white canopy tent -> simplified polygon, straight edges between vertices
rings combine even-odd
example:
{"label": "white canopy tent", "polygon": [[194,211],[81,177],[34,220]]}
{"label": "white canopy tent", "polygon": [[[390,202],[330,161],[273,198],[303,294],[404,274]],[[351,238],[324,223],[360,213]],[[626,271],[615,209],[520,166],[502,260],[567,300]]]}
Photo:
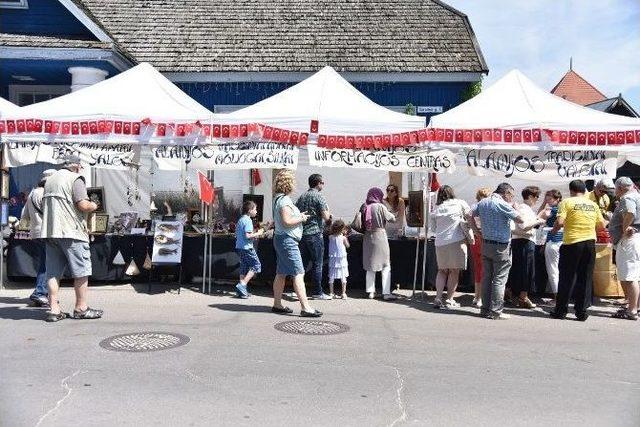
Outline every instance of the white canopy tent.
{"label": "white canopy tent", "polygon": [[[254,122],[299,132],[309,132],[312,119],[318,121],[317,132],[322,134],[363,135],[413,131],[425,127],[425,118],[398,113],[377,104],[361,93],[332,68],[327,66],[307,79],[271,97],[250,106],[228,114],[217,116],[216,120],[232,123],[243,123]],[[390,178],[385,170],[365,169],[337,169],[333,168],[319,169],[308,164],[307,156],[303,155],[299,159],[297,171],[297,195],[308,188],[307,179],[311,173],[321,173],[327,182],[325,197],[335,216],[346,219],[353,214],[363,201],[368,189],[373,186],[385,186]],[[215,174],[215,184],[233,188],[247,192],[250,188],[249,171],[222,171]],[[255,193],[265,195],[265,216],[271,219],[271,170],[261,170],[262,183],[254,188]],[[343,191],[346,183],[348,183],[348,191]]]}
{"label": "white canopy tent", "polygon": [[15,114],[20,108],[20,107],[0,97],[0,117],[4,118],[5,116]]}

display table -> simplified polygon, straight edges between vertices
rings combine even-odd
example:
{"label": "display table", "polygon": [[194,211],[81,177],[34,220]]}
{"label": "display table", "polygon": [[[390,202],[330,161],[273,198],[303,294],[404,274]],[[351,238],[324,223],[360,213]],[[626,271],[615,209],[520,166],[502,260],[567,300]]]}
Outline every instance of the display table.
{"label": "display table", "polygon": [[[127,282],[148,282],[150,273],[142,268],[147,253],[151,253],[153,242],[153,236],[144,236],[96,235],[90,245],[93,273],[90,279],[92,283]],[[9,239],[7,260],[7,276],[14,281],[34,279],[37,270],[36,245],[32,240]],[[398,284],[405,289],[412,288],[413,281],[416,241],[412,239],[390,239],[391,267],[391,278],[393,287]],[[211,261],[213,279],[237,280],[239,272],[239,259],[235,251],[235,236],[222,235],[213,237]],[[182,256],[182,271],[183,283],[190,283],[194,277],[201,277],[203,269],[204,236],[184,236]],[[350,236],[351,247],[348,251],[349,271],[349,287],[364,289],[365,273],[362,267],[362,235]],[[262,273],[258,276],[259,280],[270,282],[275,276],[276,259],[272,239],[259,239],[255,245],[262,264]],[[433,288],[437,271],[434,242],[429,240],[427,255],[427,288]],[[141,271],[140,275],[131,277],[124,274],[126,265],[113,265],[112,261],[120,250],[126,264],[133,258]],[[459,289],[463,291],[473,290],[473,266],[471,261],[469,269],[461,273]],[[420,243],[420,264],[418,268],[418,288],[420,288],[422,265],[423,241]],[[326,257],[325,259],[325,284],[327,279]]]}

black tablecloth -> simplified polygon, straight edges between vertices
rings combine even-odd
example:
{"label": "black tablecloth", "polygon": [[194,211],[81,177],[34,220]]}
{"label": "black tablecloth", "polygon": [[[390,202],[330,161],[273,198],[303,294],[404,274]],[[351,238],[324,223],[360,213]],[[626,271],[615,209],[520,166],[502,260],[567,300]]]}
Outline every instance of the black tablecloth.
{"label": "black tablecloth", "polygon": [[[142,268],[147,251],[150,255],[153,242],[152,236],[96,235],[90,245],[93,273],[90,279],[92,283],[99,282],[145,282],[149,280],[149,273]],[[411,288],[413,283],[416,241],[412,239],[390,239],[392,287],[398,284],[403,288]],[[34,241],[10,239],[8,251],[7,273],[10,280],[23,280],[35,277],[37,269],[37,249]],[[239,259],[235,251],[235,239],[231,236],[214,236],[210,261],[214,278],[234,280],[238,278],[239,270]],[[204,236],[185,236],[183,241],[182,264],[182,276],[184,284],[190,282],[193,278],[202,276],[203,262]],[[349,270],[349,285],[364,289],[365,273],[362,267],[362,236],[357,235],[350,237],[351,247],[348,252]],[[258,279],[271,281],[275,275],[276,260],[272,239],[261,239],[255,244],[263,269]],[[434,287],[437,268],[433,241],[429,241],[427,255],[427,282],[429,289]],[[473,290],[473,263],[470,261],[468,269],[461,274],[459,290]],[[123,273],[132,256],[142,273],[131,278]],[[419,289],[422,271],[423,240],[419,248],[418,285]],[[125,261],[125,266],[112,265],[118,251],[120,251]],[[325,266],[325,284],[328,270]]]}

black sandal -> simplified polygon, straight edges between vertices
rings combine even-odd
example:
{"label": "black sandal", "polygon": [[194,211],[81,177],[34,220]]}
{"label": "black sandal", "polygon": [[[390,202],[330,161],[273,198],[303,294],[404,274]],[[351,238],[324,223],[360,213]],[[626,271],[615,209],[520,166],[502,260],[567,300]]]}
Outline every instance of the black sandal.
{"label": "black sandal", "polygon": [[291,308],[287,307],[277,307],[273,306],[271,309],[272,312],[278,314],[289,314],[293,313],[293,310]]}
{"label": "black sandal", "polygon": [[622,309],[611,315],[612,318],[624,319],[631,320],[635,321],[639,319],[637,314],[629,313],[626,309]]}
{"label": "black sandal", "polygon": [[47,315],[45,319],[46,322],[57,322],[66,318],[69,317],[67,313],[61,312],[59,313],[47,313]]}
{"label": "black sandal", "polygon": [[83,311],[74,310],[73,317],[75,319],[96,319],[101,318],[103,314],[103,310],[94,309],[87,307],[87,309]]}
{"label": "black sandal", "polygon": [[309,312],[302,310],[300,316],[303,317],[310,317],[317,318],[322,316],[323,314],[321,311],[317,310],[311,311],[313,312]]}

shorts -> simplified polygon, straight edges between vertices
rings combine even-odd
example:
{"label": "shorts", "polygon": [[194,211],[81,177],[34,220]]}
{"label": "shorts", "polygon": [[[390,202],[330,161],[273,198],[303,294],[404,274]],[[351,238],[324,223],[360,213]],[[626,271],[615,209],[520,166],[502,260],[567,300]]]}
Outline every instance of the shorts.
{"label": "shorts", "polygon": [[447,269],[453,269],[464,270],[467,266],[467,246],[465,240],[456,242],[440,246],[436,246],[436,256],[438,269],[442,270]]}
{"label": "shorts", "polygon": [[70,277],[75,278],[89,277],[92,273],[91,257],[89,243],[83,241],[67,238],[51,238],[46,240],[46,270],[47,278],[55,278],[59,279],[63,277],[68,270]]}
{"label": "shorts", "polygon": [[636,233],[629,237],[623,237],[616,246],[616,253],[615,258],[618,277],[620,281],[640,281],[640,234]]}
{"label": "shorts", "polygon": [[277,258],[276,275],[295,276],[306,273],[305,272],[303,265],[298,241],[288,235],[275,234],[273,240]]}
{"label": "shorts", "polygon": [[251,249],[236,249],[236,253],[237,253],[240,259],[240,275],[244,276],[250,271],[254,271],[254,273],[261,273],[261,264],[256,252],[254,248]]}

